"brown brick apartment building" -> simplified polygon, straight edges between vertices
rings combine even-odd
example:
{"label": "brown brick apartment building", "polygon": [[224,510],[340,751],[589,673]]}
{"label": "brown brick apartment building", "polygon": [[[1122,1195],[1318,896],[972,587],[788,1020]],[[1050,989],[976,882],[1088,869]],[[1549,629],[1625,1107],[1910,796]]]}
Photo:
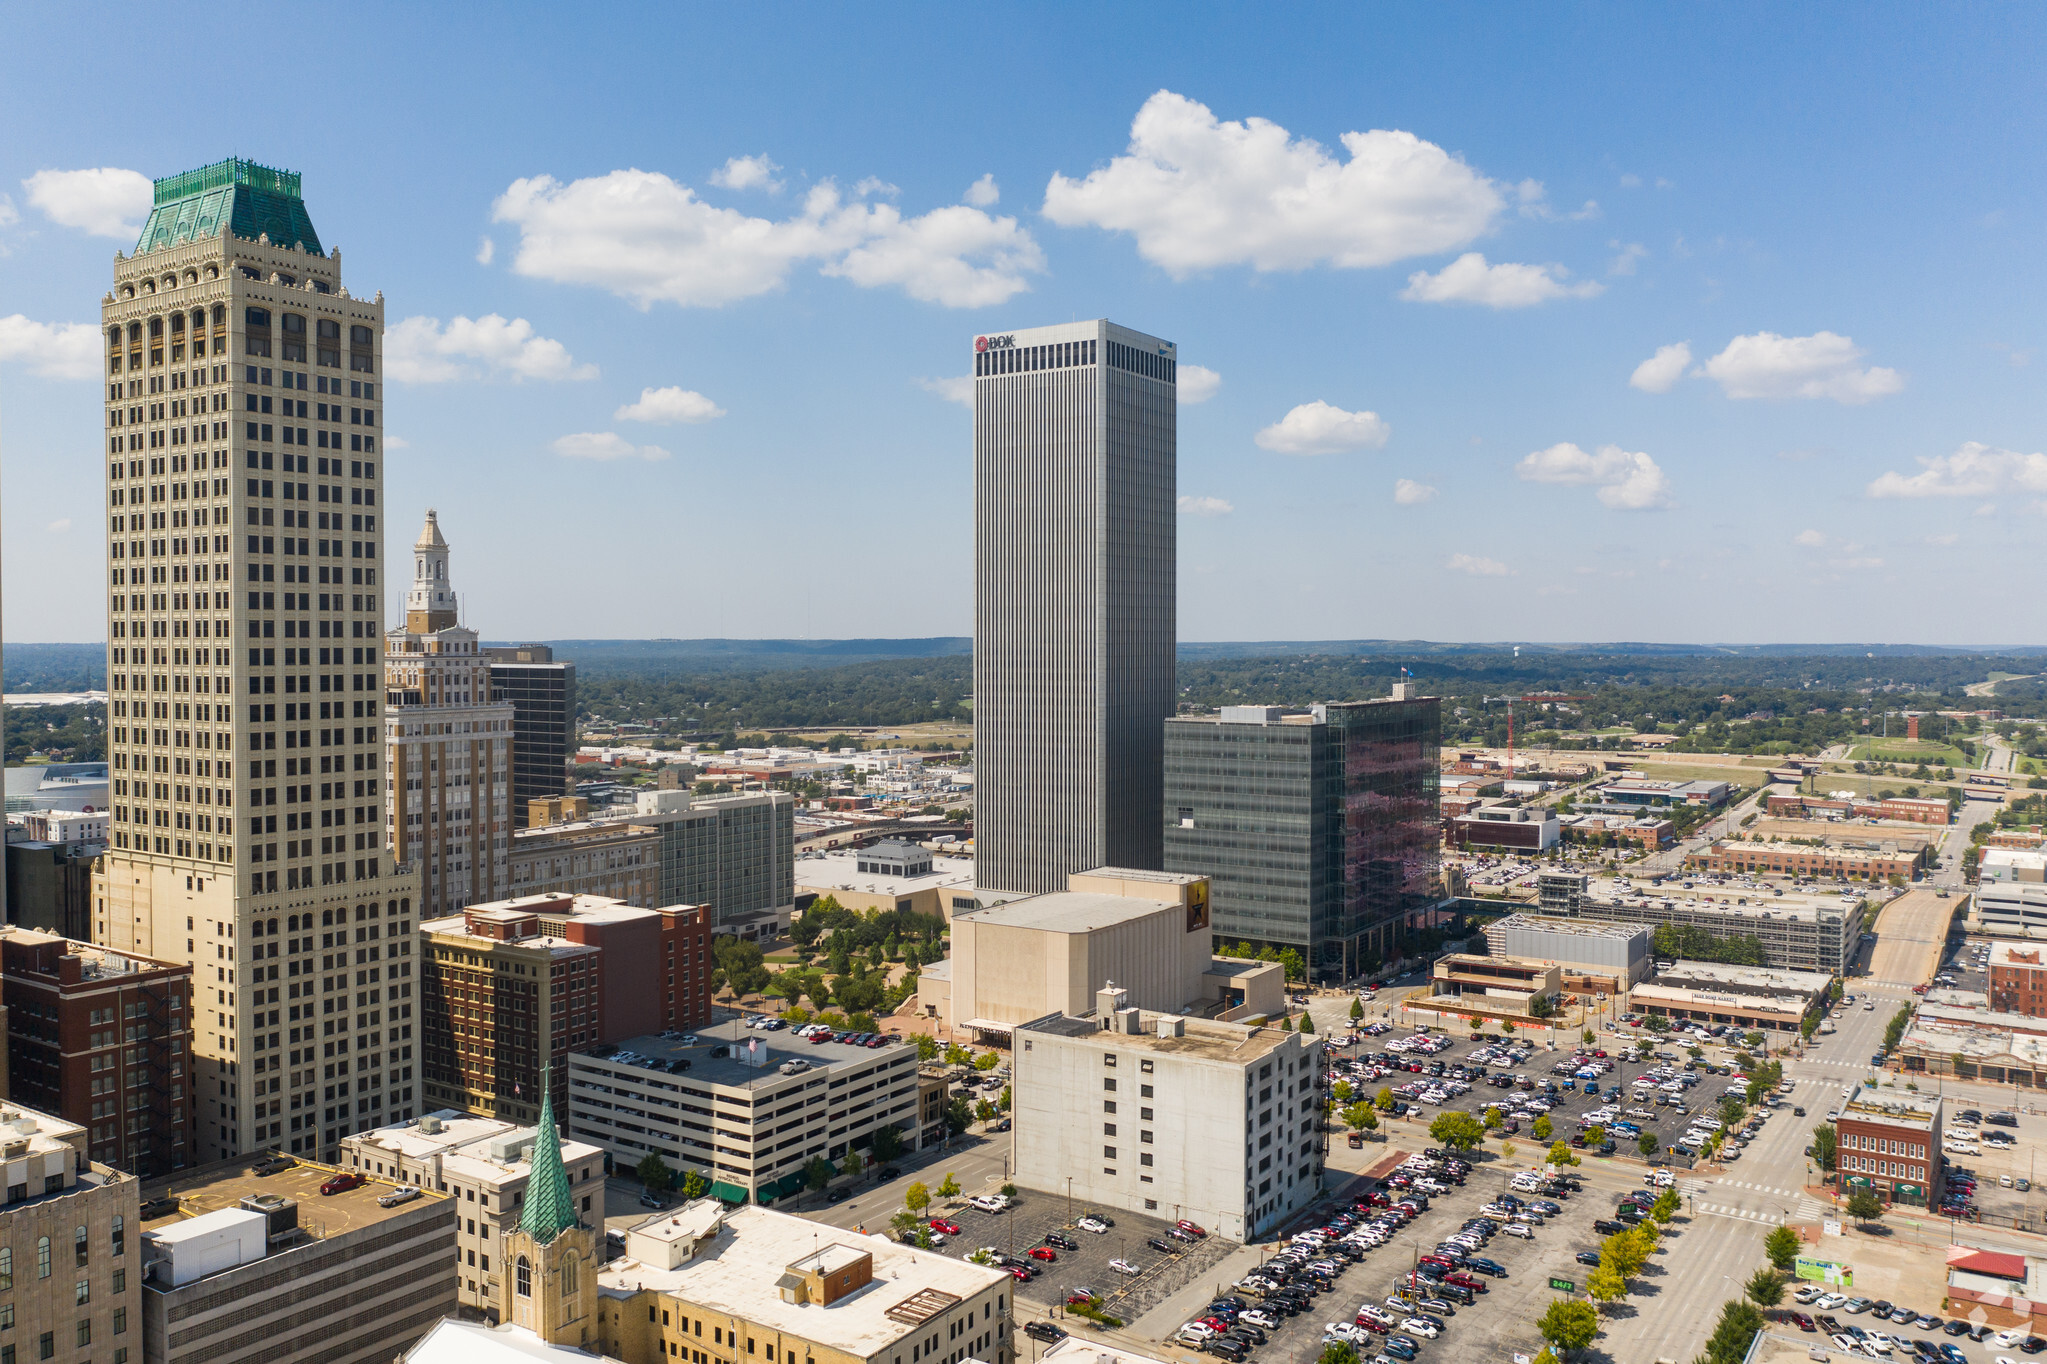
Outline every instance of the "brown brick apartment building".
{"label": "brown brick apartment building", "polygon": [[710,1021],[711,938],[708,907],[686,905],[644,910],[607,897],[562,894],[526,896],[468,908],[462,915],[422,923],[423,1101],[429,1106],[451,1107],[527,1125],[538,1119],[541,1069],[549,1067],[557,1104],[567,1112],[568,1051],[605,1042],[702,1026]]}
{"label": "brown brick apartment building", "polygon": [[1794,818],[1810,818],[1837,815],[1847,818],[1872,818],[1933,825],[1944,825],[1950,822],[1950,807],[1945,799],[1891,797],[1874,801],[1837,800],[1802,794],[1769,794],[1764,801],[1770,815]]}
{"label": "brown brick apartment building", "polygon": [[1909,1094],[1902,1098],[1862,1086],[1841,1109],[1837,1129],[1837,1165],[1845,1188],[1851,1193],[1858,1188],[1868,1187],[1886,1202],[1929,1207],[1937,1204],[1942,1192],[1942,1100],[1936,1096]]}
{"label": "brown brick apartment building", "polygon": [[7,1042],[10,1099],[84,1128],[90,1160],[149,1178],[196,1163],[192,1138],[196,1097],[190,1072],[191,966],[108,950],[34,929],[0,928],[0,986],[10,1015]]}
{"label": "brown brick apartment building", "polygon": [[1992,1009],[2047,1019],[2047,957],[2040,948],[2001,943],[1993,947],[1988,966],[1988,994]]}
{"label": "brown brick apartment building", "polygon": [[1902,852],[1865,852],[1833,847],[1816,847],[1800,844],[1741,842],[1716,842],[1709,849],[1687,856],[1687,869],[1717,872],[1753,872],[1875,880],[1895,875],[1914,880],[1919,869],[1919,854]]}

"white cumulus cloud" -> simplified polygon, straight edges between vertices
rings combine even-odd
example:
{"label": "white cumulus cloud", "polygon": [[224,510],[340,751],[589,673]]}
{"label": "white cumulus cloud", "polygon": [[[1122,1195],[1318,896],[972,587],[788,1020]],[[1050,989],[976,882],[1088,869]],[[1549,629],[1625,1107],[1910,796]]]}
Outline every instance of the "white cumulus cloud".
{"label": "white cumulus cloud", "polygon": [[487,266],[492,263],[495,253],[495,243],[492,238],[485,236],[480,239],[480,243],[474,258],[478,264]]}
{"label": "white cumulus cloud", "polygon": [[1951,455],[1919,458],[1920,472],[1909,475],[1894,471],[1886,472],[1867,485],[1866,494],[1873,498],[1987,497],[2010,493],[2047,493],[2047,453],[2024,454],[1976,442],[1966,442]]}
{"label": "white cumulus cloud", "polygon": [[760,188],[774,194],[783,188],[783,183],[775,178],[775,173],[782,168],[766,155],[731,157],[721,168],[710,175],[709,180],[712,185],[737,191]]}
{"label": "white cumulus cloud", "polygon": [[1525,481],[1574,486],[1593,486],[1602,505],[1619,510],[1641,510],[1670,506],[1668,479],[1650,455],[1640,452],[1629,452],[1609,443],[1591,454],[1572,443],[1564,442],[1530,454],[1516,465],[1516,474]]}
{"label": "white cumulus cloud", "polygon": [[1509,572],[1508,567],[1500,561],[1463,552],[1452,553],[1446,564],[1447,569],[1477,576],[1506,576]]}
{"label": "white cumulus cloud", "polygon": [[660,424],[695,424],[710,421],[727,414],[702,393],[675,386],[644,388],[637,402],[619,407],[614,413],[614,420],[626,420]]}
{"label": "white cumulus cloud", "polygon": [[1669,393],[1691,364],[1692,356],[1688,343],[1680,342],[1659,347],[1653,355],[1639,364],[1632,373],[1629,382],[1630,386],[1641,391],[1654,394]]}
{"label": "white cumulus cloud", "polygon": [[1319,400],[1293,407],[1279,422],[1259,430],[1254,439],[1261,448],[1284,454],[1317,455],[1369,447],[1383,447],[1390,435],[1390,427],[1375,413],[1368,411],[1349,412]]}
{"label": "white cumulus cloud", "polygon": [[1027,276],[1044,270],[1042,250],[1018,221],[959,204],[908,218],[892,205],[867,202],[864,194],[888,190],[877,182],[863,182],[850,200],[830,181],[813,186],[794,215],[773,220],[707,204],[688,186],[659,173],[629,169],[565,183],[545,175],[515,181],[493,205],[494,219],[516,225],[521,237],[513,268],[526,276],[601,288],[645,308],[663,300],[685,306],[717,307],[781,288],[796,267],[809,262],[864,287],[893,286],[916,298],[954,307],[985,306],[1005,301],[1028,287]]}
{"label": "white cumulus cloud", "polygon": [[985,174],[968,187],[963,196],[964,202],[975,207],[984,208],[991,207],[999,201],[1000,195],[999,187],[992,173]]}
{"label": "white cumulus cloud", "polygon": [[60,534],[68,532],[72,526],[72,520],[68,518],[60,518],[49,523],[47,529],[51,533]]}
{"label": "white cumulus cloud", "polygon": [[19,362],[40,376],[63,379],[87,379],[100,373],[102,338],[97,328],[89,324],[36,322],[19,313],[0,318],[0,362]]}
{"label": "white cumulus cloud", "polygon": [[1181,364],[1176,371],[1176,384],[1177,402],[1181,405],[1190,405],[1202,403],[1213,397],[1219,391],[1222,381],[1219,373],[1205,367],[1191,364]]}
{"label": "white cumulus cloud", "polygon": [[1827,538],[1824,533],[1816,529],[1807,529],[1800,532],[1795,538],[1795,543],[1803,547],[1814,548],[1824,547],[1827,543]]}
{"label": "white cumulus cloud", "polygon": [[153,181],[138,172],[120,168],[104,167],[69,171],[44,170],[22,181],[30,203],[54,222],[97,236],[135,239],[153,203]]}
{"label": "white cumulus cloud", "polygon": [[1506,202],[1500,187],[1442,148],[1405,131],[1375,130],[1342,134],[1343,160],[1321,144],[1261,118],[1225,122],[1195,100],[1161,89],[1135,115],[1127,151],[1079,180],[1055,173],[1047,188],[1043,211],[1051,221],[1068,227],[1091,226],[1132,234],[1141,256],[1177,277],[1224,265],[1247,264],[1260,271],[1300,269],[1319,264],[1361,269],[1462,247],[1491,228]]}
{"label": "white cumulus cloud", "polygon": [[1436,487],[1406,478],[1400,478],[1395,482],[1394,499],[1397,505],[1406,506],[1420,505],[1432,501],[1440,494]]}
{"label": "white cumulus cloud", "polygon": [[941,378],[922,377],[916,380],[918,386],[948,401],[972,408],[974,400],[974,379],[970,376],[950,376]]}
{"label": "white cumulus cloud", "polygon": [[1727,397],[1735,399],[1827,399],[1855,406],[1902,390],[1903,376],[1892,368],[1858,366],[1864,353],[1850,338],[1826,331],[1803,337],[1788,337],[1769,332],[1738,336],[1695,372],[1719,382]]}
{"label": "white cumulus cloud", "polygon": [[1221,498],[1209,496],[1179,495],[1177,502],[1178,511],[1182,514],[1203,517],[1217,517],[1234,511],[1233,504]]}
{"label": "white cumulus cloud", "polygon": [[553,442],[554,452],[567,458],[609,461],[635,458],[651,462],[670,459],[670,451],[655,445],[636,446],[613,432],[596,433],[577,433],[561,436]]}
{"label": "white cumulus cloud", "polygon": [[386,361],[390,377],[400,382],[436,383],[503,374],[519,379],[584,380],[598,376],[595,364],[577,364],[562,343],[535,334],[532,324],[523,317],[509,320],[495,313],[476,318],[456,316],[443,325],[439,319],[420,315],[404,319],[387,330]]}
{"label": "white cumulus cloud", "polygon": [[1413,273],[1400,297],[1413,302],[1467,303],[1502,309],[1526,307],[1561,298],[1590,298],[1604,292],[1604,286],[1596,281],[1567,282],[1569,272],[1559,265],[1535,265],[1503,262],[1489,265],[1482,252],[1467,252],[1432,276],[1425,271]]}

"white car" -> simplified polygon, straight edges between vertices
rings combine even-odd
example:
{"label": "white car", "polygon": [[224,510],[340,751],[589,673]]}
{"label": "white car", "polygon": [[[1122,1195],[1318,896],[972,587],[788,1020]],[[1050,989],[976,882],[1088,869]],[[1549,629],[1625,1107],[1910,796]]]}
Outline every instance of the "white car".
{"label": "white car", "polygon": [[1279,1319],[1259,1309],[1251,1309],[1241,1314],[1241,1320],[1258,1327],[1269,1331],[1278,1329]]}
{"label": "white car", "polygon": [[968,1199],[969,1204],[977,1209],[993,1214],[1006,1210],[1009,1202],[1006,1198],[1000,1195],[978,1195]]}
{"label": "white car", "polygon": [[1531,1240],[1535,1238],[1535,1232],[1529,1227],[1518,1222],[1509,1224],[1503,1229],[1505,1234]]}
{"label": "white car", "polygon": [[1992,1338],[1993,1345],[2002,1349],[2016,1348],[2027,1338],[2028,1332],[2018,1329],[2010,1329],[1996,1333]]}
{"label": "white car", "polygon": [[1190,1344],[1199,1345],[1220,1333],[1201,1322],[1190,1322],[1183,1325],[1178,1332],[1178,1338]]}
{"label": "white car", "polygon": [[1077,1220],[1075,1225],[1080,1229],[1097,1234],[1105,1234],[1109,1229],[1107,1225],[1092,1217],[1084,1216]]}
{"label": "white car", "polygon": [[1142,1270],[1136,1265],[1126,1260],[1120,1258],[1109,1261],[1109,1267],[1114,1271],[1129,1276],[1135,1276],[1141,1274]]}
{"label": "white car", "polygon": [[1432,1340],[1437,1338],[1441,1333],[1438,1327],[1433,1322],[1415,1316],[1402,1322],[1400,1329],[1409,1334]]}
{"label": "white car", "polygon": [[1813,1305],[1821,1312],[1831,1312],[1841,1307],[1848,1301],[1844,1295],[1828,1293],[1822,1296],[1815,1301]]}

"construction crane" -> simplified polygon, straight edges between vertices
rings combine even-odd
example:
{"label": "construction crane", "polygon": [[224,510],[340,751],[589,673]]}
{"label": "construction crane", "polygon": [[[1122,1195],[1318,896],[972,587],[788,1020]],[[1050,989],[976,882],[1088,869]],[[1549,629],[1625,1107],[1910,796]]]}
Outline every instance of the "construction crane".
{"label": "construction crane", "polygon": [[1514,719],[1513,708],[1515,701],[1532,702],[1581,702],[1593,700],[1591,696],[1555,694],[1527,694],[1518,696],[1482,697],[1482,703],[1489,704],[1495,701],[1504,701],[1507,706],[1508,732],[1508,754],[1507,765],[1510,775],[1516,770],[1514,764]]}

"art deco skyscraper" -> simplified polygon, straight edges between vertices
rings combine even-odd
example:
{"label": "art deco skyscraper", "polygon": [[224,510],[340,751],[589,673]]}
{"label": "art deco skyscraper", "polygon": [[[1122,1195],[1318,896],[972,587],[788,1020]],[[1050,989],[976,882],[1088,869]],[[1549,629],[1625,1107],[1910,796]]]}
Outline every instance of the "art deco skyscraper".
{"label": "art deco skyscraper", "polygon": [[478,632],[460,624],[449,567],[450,551],[431,508],[413,551],[414,579],[406,600],[406,622],[386,636],[387,832],[394,857],[420,866],[422,920],[508,897],[512,815],[510,811],[515,710],[512,702],[492,700],[492,661],[478,648]]}
{"label": "art deco skyscraper", "polygon": [[1101,320],[975,338],[975,730],[977,882],[984,888],[1024,892],[1063,891],[1068,873],[1108,864],[1158,870],[1162,856],[1162,720],[1174,712],[1176,501],[1176,347]]}
{"label": "art deco skyscraper", "polygon": [[[358,299],[342,287],[340,253],[324,254],[301,197],[299,175],[232,159],[155,182],[155,205],[132,257],[118,257],[104,310],[112,832],[94,884],[95,939],[111,947],[192,964],[190,1069],[169,1081],[192,1113],[199,1162],[270,1147],[331,1155],[343,1134],[412,1114],[411,1023],[416,882],[384,850],[380,632],[383,298]],[[118,1102],[106,1122],[135,1121]]]}

